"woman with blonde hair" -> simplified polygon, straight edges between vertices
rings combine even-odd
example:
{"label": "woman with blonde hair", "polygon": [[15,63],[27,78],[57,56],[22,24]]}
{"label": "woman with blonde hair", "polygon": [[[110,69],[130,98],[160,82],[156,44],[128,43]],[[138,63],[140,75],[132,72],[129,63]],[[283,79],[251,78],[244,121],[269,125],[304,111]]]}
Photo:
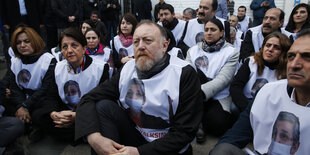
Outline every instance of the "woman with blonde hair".
{"label": "woman with blonde hair", "polygon": [[[13,33],[11,39],[11,44],[15,57],[11,57],[11,65],[8,71],[10,83],[9,89],[11,90],[11,94],[10,99],[12,103],[10,109],[12,109],[11,113],[15,114],[15,116],[27,124],[30,123],[40,115],[40,108],[43,104],[39,101],[46,95],[47,90],[49,87],[56,62],[55,58],[49,53],[43,51],[45,46],[44,42],[38,33],[33,29],[29,27],[25,26],[19,26]],[[33,123],[31,124],[35,126],[37,124]],[[30,132],[30,140],[32,135]]]}

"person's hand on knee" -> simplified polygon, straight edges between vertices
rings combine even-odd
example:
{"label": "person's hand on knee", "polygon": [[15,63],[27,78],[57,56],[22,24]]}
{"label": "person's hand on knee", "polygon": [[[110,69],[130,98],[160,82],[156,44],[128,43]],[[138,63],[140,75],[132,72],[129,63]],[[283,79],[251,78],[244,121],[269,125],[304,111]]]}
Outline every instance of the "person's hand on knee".
{"label": "person's hand on knee", "polygon": [[140,155],[137,148],[135,147],[125,146],[127,147],[124,147],[120,150],[118,150],[122,152],[114,154],[112,155]]}
{"label": "person's hand on knee", "polygon": [[121,153],[121,151],[120,150],[126,146],[124,146],[119,144],[108,138],[102,136],[99,132],[94,132],[96,133],[89,134],[87,137],[88,142],[95,151],[97,154],[102,155],[110,154]]}

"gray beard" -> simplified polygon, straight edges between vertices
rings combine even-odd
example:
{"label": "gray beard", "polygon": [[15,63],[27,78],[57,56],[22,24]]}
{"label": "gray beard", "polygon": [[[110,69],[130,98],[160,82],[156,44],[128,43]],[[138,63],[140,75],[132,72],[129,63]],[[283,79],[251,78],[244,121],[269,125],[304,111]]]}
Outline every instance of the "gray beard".
{"label": "gray beard", "polygon": [[136,67],[139,71],[143,72],[148,71],[156,64],[156,62],[150,59],[147,59],[144,63],[140,62],[139,63],[139,59],[136,63]]}

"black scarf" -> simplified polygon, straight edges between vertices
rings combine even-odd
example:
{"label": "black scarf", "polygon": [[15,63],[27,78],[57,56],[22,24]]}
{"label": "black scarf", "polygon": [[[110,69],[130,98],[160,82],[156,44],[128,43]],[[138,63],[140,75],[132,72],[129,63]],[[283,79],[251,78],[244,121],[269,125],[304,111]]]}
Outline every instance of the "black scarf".
{"label": "black scarf", "polygon": [[225,40],[222,36],[217,42],[213,43],[210,45],[209,46],[205,40],[203,40],[202,45],[202,49],[206,52],[210,52],[219,51],[221,49],[225,42]]}

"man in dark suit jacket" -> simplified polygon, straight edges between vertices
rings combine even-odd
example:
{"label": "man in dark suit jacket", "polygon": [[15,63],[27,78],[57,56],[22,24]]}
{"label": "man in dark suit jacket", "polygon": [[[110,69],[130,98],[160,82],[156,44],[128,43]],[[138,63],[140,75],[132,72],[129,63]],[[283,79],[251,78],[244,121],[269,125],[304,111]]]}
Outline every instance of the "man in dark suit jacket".
{"label": "man in dark suit jacket", "polygon": [[58,33],[59,33],[64,29],[70,27],[76,27],[78,26],[79,12],[79,5],[77,0],[52,0],[51,3],[52,8],[57,17],[57,23]]}
{"label": "man in dark suit jacket", "polygon": [[140,21],[144,19],[148,19],[152,20],[152,17],[151,12],[152,8],[151,1],[149,0],[133,0],[133,14],[135,14],[138,21]]}
{"label": "man in dark suit jacket", "polygon": [[[38,0],[23,0],[23,3],[19,4],[19,0],[1,0],[0,3],[0,8],[2,16],[3,23],[3,27],[8,30],[9,30],[10,34],[12,33],[17,25],[21,23],[27,24],[29,26],[33,28],[39,33],[40,31],[40,25],[42,22],[40,14],[40,6],[39,8],[40,1]],[[22,6],[21,8],[19,7]]]}

